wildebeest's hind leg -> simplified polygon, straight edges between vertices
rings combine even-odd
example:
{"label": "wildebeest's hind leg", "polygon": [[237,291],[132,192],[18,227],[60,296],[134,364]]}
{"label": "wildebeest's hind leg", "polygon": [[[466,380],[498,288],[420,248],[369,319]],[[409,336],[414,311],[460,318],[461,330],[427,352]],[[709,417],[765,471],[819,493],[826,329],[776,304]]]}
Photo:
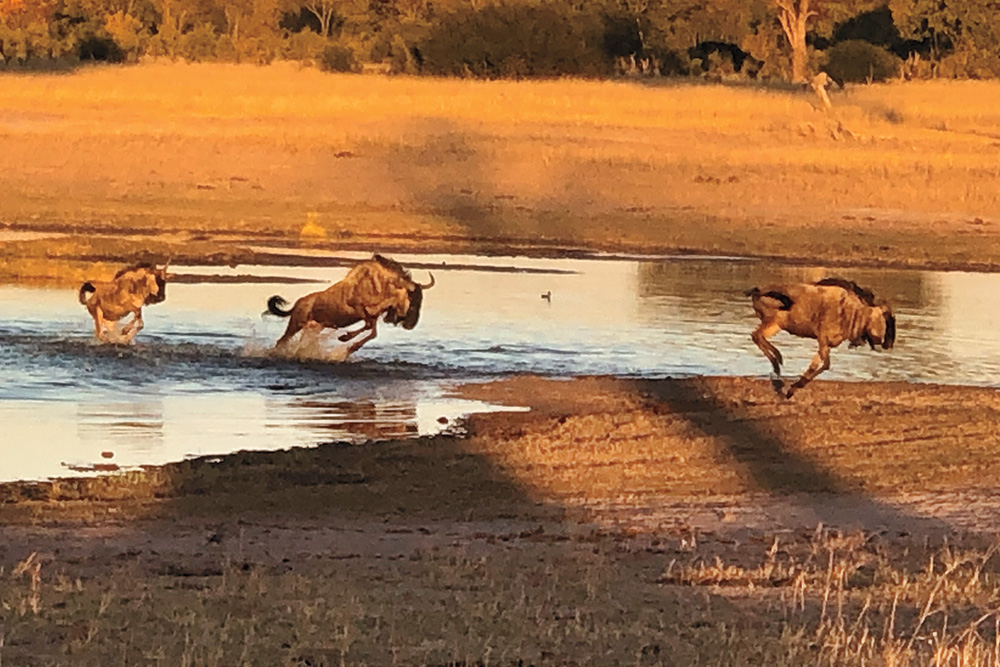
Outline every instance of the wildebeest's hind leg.
{"label": "wildebeest's hind leg", "polygon": [[754,331],[751,335],[751,338],[771,363],[775,377],[772,380],[772,385],[777,392],[782,393],[784,388],[783,382],[781,379],[781,366],[783,362],[782,356],[779,350],[770,342],[769,338],[775,335],[781,330],[779,325],[775,323],[767,324],[762,323]]}
{"label": "wildebeest's hind leg", "polygon": [[305,326],[310,322],[297,310],[293,310],[289,322],[284,333],[277,341],[275,346],[278,350],[286,347],[291,339]]}
{"label": "wildebeest's hind leg", "polygon": [[102,310],[98,306],[92,314],[95,326],[95,336],[99,341],[103,341],[105,329]]}
{"label": "wildebeest's hind leg", "polygon": [[820,342],[818,351],[807,370],[803,374],[788,390],[786,397],[790,399],[795,391],[803,387],[821,373],[830,368],[830,347],[822,342]]}
{"label": "wildebeest's hind leg", "polygon": [[[354,343],[348,348],[348,355],[356,351],[366,343],[377,336],[377,331],[376,326],[377,320],[372,320],[370,326],[370,333],[369,335]],[[355,333],[359,333],[365,329],[362,329]],[[367,322],[366,327],[367,329]]]}

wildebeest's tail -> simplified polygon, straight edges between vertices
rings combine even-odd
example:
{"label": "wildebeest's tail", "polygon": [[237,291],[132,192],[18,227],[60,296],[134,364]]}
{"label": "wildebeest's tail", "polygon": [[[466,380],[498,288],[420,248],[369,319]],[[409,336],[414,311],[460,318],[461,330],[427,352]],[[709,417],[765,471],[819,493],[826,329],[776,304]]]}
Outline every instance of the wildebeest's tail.
{"label": "wildebeest's tail", "polygon": [[756,300],[762,297],[768,297],[777,300],[782,304],[780,310],[790,310],[793,304],[793,300],[788,295],[778,291],[772,290],[765,292],[756,287],[752,288],[743,294]]}
{"label": "wildebeest's tail", "polygon": [[290,310],[283,310],[281,306],[285,306],[289,303],[279,295],[275,295],[270,298],[267,303],[268,309],[270,313],[280,317],[289,317],[293,311]]}
{"label": "wildebeest's tail", "polygon": [[88,295],[91,293],[96,292],[96,288],[91,282],[87,281],[88,282],[84,282],[79,291],[78,297],[81,304],[86,306]]}

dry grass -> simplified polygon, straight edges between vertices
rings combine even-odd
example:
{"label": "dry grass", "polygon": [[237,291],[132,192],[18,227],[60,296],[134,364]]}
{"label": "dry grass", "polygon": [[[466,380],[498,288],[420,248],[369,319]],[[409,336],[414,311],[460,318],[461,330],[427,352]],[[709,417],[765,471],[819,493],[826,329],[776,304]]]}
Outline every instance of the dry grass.
{"label": "dry grass", "polygon": [[0,572],[0,604],[5,620],[0,659],[16,664],[97,665],[153,662],[208,665],[391,665],[761,665],[996,667],[1000,653],[998,634],[1000,583],[994,549],[923,548],[862,534],[841,535],[818,528],[812,536],[786,538],[743,550],[745,555],[711,556],[712,547],[676,548],[623,535],[553,535],[546,541],[524,533],[501,548],[476,541],[372,559],[334,552],[268,562],[219,555],[185,560],[156,560],[141,551],[124,551],[97,576],[80,576],[78,564],[34,552],[9,573]]}
{"label": "dry grass", "polygon": [[794,90],[681,83],[646,86],[630,82],[581,81],[495,82],[329,75],[287,64],[262,68],[224,65],[149,64],[137,67],[85,69],[71,75],[4,75],[0,114],[0,220],[33,224],[69,222],[75,230],[162,229],[196,232],[269,233],[314,245],[352,243],[476,249],[487,243],[553,244],[634,250],[692,248],[703,251],[809,257],[831,253],[847,260],[875,261],[888,252],[897,263],[1000,264],[988,240],[997,232],[989,219],[1000,207],[995,154],[1000,135],[1000,83],[936,82],[854,88],[835,95],[832,114],[817,110],[810,96]]}
{"label": "dry grass", "polygon": [[659,581],[679,585],[726,587],[754,599],[759,588],[771,589],[782,617],[788,621],[784,639],[800,646],[816,665],[921,665],[990,666],[1000,664],[1000,609],[995,602],[1000,591],[995,546],[985,549],[963,550],[945,546],[936,551],[900,549],[876,535],[833,535],[819,527],[810,542],[782,545],[777,536],[762,563],[751,569],[716,558],[712,563],[691,559],[683,566],[672,560]]}

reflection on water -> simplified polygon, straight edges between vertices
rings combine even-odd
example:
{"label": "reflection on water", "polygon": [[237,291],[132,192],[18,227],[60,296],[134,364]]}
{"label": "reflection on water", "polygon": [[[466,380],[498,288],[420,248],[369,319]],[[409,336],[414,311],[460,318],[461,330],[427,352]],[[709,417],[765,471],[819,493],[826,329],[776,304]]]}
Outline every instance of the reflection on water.
{"label": "reflection on water", "polygon": [[[0,287],[0,419],[5,426],[0,480],[41,478],[101,466],[131,467],[246,449],[271,450],[329,442],[397,438],[437,432],[462,412],[488,407],[446,398],[450,383],[523,372],[552,375],[607,374],[655,377],[699,374],[764,376],[770,367],[748,336],[757,321],[743,292],[754,285],[845,275],[893,301],[899,316],[899,340],[890,354],[837,348],[827,377],[994,385],[999,370],[994,352],[1000,345],[1000,319],[993,299],[1000,275],[787,267],[754,261],[683,258],[655,260],[549,260],[447,256],[396,256],[423,282],[430,266],[438,283],[426,296],[420,324],[411,332],[383,324],[378,337],[344,364],[321,361],[336,357],[336,337],[326,336],[328,353],[313,361],[282,360],[268,353],[287,321],[261,315],[268,297],[278,293],[291,300],[343,277],[346,267],[297,267],[177,268],[187,274],[275,275],[275,283],[189,283],[172,285],[167,302],[144,310],[146,327],[133,347],[93,345],[89,316],[76,300],[75,291]],[[776,338],[790,375],[807,367],[816,343],[781,333]],[[314,280],[316,285],[281,283],[282,278]]]}

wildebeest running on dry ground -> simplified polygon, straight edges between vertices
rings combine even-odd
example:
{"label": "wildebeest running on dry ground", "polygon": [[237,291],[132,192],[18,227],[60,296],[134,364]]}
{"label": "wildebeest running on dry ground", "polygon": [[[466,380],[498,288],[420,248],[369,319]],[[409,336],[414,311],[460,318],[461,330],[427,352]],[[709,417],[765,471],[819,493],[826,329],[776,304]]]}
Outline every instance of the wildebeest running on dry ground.
{"label": "wildebeest running on dry ground", "polygon": [[132,341],[136,334],[143,328],[142,307],[162,302],[165,298],[167,267],[159,268],[149,263],[140,263],[122,269],[109,281],[86,281],[80,288],[78,296],[80,303],[86,306],[94,320],[96,337],[103,342],[109,342],[116,323],[130,313],[134,316],[123,328],[119,341],[127,343]]}
{"label": "wildebeest running on dry ground", "polygon": [[750,336],[771,363],[775,374],[774,387],[780,394],[784,388],[780,375],[782,355],[769,339],[782,329],[796,336],[816,339],[820,348],[808,368],[799,379],[790,386],[784,395],[790,398],[796,390],[801,388],[830,366],[830,350],[847,340],[852,348],[867,343],[874,350],[877,344],[888,350],[894,345],[896,332],[895,317],[888,303],[851,281],[838,278],[827,278],[815,283],[769,286],[762,289],[755,287],[746,293],[752,300],[753,307],[762,322]]}
{"label": "wildebeest running on dry ground", "polygon": [[281,317],[291,317],[286,330],[276,344],[277,349],[285,348],[294,335],[306,327],[331,328],[343,328],[359,322],[365,323],[361,328],[341,334],[339,340],[346,342],[366,331],[371,333],[349,346],[348,353],[354,352],[377,335],[376,322],[383,314],[385,322],[411,329],[416,326],[420,313],[424,290],[434,286],[434,278],[431,273],[429,284],[419,284],[412,280],[410,273],[394,260],[375,254],[373,258],[355,265],[344,279],[323,291],[313,293],[299,298],[289,310],[282,310],[288,303],[280,296],[272,296],[268,302],[268,312]]}

